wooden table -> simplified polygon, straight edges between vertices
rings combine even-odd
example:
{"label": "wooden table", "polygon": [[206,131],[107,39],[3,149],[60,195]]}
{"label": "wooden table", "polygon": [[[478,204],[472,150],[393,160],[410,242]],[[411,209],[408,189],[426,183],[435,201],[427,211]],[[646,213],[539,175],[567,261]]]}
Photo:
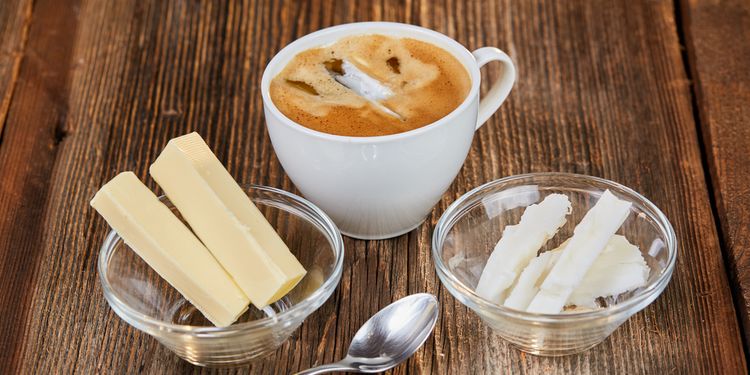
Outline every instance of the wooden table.
{"label": "wooden table", "polygon": [[[0,2],[0,367],[6,373],[137,373],[209,372],[181,361],[148,336],[126,325],[106,305],[97,279],[96,260],[107,226],[87,204],[97,189],[119,171],[132,170],[155,188],[146,170],[168,139],[194,130],[199,131],[238,180],[295,190],[273,153],[264,124],[259,87],[262,70],[274,53],[297,37],[327,26],[354,21],[387,20],[417,24],[443,32],[470,48],[494,45],[510,53],[518,67],[519,79],[507,103],[477,134],[468,158],[456,180],[423,227],[386,242],[345,239],[346,259],[342,281],[332,298],[276,353],[238,372],[285,373],[340,358],[359,325],[380,308],[404,295],[425,291],[439,295],[442,319],[422,350],[393,373],[690,373],[723,374],[746,373],[750,288],[750,2],[740,0],[712,1],[424,1],[417,0],[264,2],[164,1],[13,0]],[[606,177],[635,188],[660,206],[673,223],[679,239],[679,258],[673,280],[660,299],[620,327],[609,340],[582,355],[544,359],[521,353],[494,335],[438,283],[429,253],[431,229],[448,204],[472,187],[508,175],[537,171],[566,171]],[[497,77],[499,67],[491,67],[486,76]]]}

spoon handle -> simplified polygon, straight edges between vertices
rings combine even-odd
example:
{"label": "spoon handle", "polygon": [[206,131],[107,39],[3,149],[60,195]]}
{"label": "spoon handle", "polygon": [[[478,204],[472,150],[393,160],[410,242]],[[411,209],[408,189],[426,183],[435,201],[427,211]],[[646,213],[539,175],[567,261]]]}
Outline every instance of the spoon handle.
{"label": "spoon handle", "polygon": [[335,363],[331,364],[328,364],[316,367],[301,371],[294,375],[313,375],[326,373],[331,372],[358,371],[351,367],[345,365],[341,363]]}

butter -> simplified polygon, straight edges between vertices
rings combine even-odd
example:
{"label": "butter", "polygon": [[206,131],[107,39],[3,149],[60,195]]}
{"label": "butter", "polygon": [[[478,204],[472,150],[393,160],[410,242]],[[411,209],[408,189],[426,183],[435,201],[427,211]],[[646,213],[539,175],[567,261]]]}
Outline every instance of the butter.
{"label": "butter", "polygon": [[284,296],[302,279],[306,271],[267,221],[197,133],[191,133],[171,140],[150,168],[150,173],[177,208],[196,234],[257,308],[261,309]]}
{"label": "butter", "polygon": [[208,319],[215,325],[221,327],[230,325],[246,310],[249,303],[248,298],[240,289],[206,248],[176,216],[131,172],[122,172],[100,189],[90,203],[109,224],[140,257],[163,278],[176,289]]}
{"label": "butter", "polygon": [[539,290],[527,308],[528,312],[554,314],[560,312],[573,292],[579,285],[597,258],[602,252],[611,238],[620,227],[628,216],[630,212],[631,203],[617,198],[607,189],[592,208],[588,211],[579,224],[575,227],[573,235],[562,251],[557,261],[541,284]]}

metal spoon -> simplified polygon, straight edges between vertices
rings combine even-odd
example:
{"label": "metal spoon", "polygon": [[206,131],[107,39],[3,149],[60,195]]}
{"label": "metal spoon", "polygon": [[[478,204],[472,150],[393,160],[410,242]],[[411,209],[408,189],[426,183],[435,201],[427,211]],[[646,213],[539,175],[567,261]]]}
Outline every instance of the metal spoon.
{"label": "metal spoon", "polygon": [[346,357],[338,362],[317,367],[300,372],[295,375],[309,375],[343,371],[369,373],[382,372],[394,367],[413,355],[423,344],[434,328],[438,315],[438,301],[434,295],[422,293],[408,296],[389,305],[370,318],[359,330],[353,338]]}

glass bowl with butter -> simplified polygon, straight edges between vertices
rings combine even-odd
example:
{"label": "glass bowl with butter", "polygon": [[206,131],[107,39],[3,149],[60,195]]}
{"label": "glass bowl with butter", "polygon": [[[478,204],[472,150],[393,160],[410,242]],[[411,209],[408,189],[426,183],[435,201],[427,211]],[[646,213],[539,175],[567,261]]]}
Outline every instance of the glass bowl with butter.
{"label": "glass bowl with butter", "polygon": [[[448,208],[437,223],[432,240],[432,253],[437,273],[443,285],[458,301],[471,309],[498,335],[522,351],[537,355],[556,356],[582,352],[600,343],[630,317],[654,301],[669,283],[676,262],[677,243],[674,231],[666,216],[652,203],[635,191],[612,181],[590,176],[564,173],[535,173],[504,178],[487,183],[463,195]],[[539,208],[555,198],[560,198],[569,205],[556,213],[554,207]],[[595,206],[607,196],[621,207],[619,219],[616,206]],[[532,251],[520,262],[517,254]],[[539,266],[548,258],[554,259],[547,265]],[[554,219],[559,214],[565,216],[564,220]]]}
{"label": "glass bowl with butter", "polygon": [[[110,232],[103,243],[99,257],[99,274],[104,295],[111,308],[128,324],[152,336],[183,359],[196,365],[212,367],[233,367],[271,353],[284,343],[308,316],[319,308],[331,295],[340,281],[344,256],[343,242],[337,227],[321,210],[303,198],[275,188],[252,185],[242,188],[264,215],[307,271],[306,276],[284,297],[260,311],[252,306],[234,323],[226,327],[215,327],[200,312],[132,250],[114,230]],[[162,195],[161,200],[180,218],[180,212]]]}

